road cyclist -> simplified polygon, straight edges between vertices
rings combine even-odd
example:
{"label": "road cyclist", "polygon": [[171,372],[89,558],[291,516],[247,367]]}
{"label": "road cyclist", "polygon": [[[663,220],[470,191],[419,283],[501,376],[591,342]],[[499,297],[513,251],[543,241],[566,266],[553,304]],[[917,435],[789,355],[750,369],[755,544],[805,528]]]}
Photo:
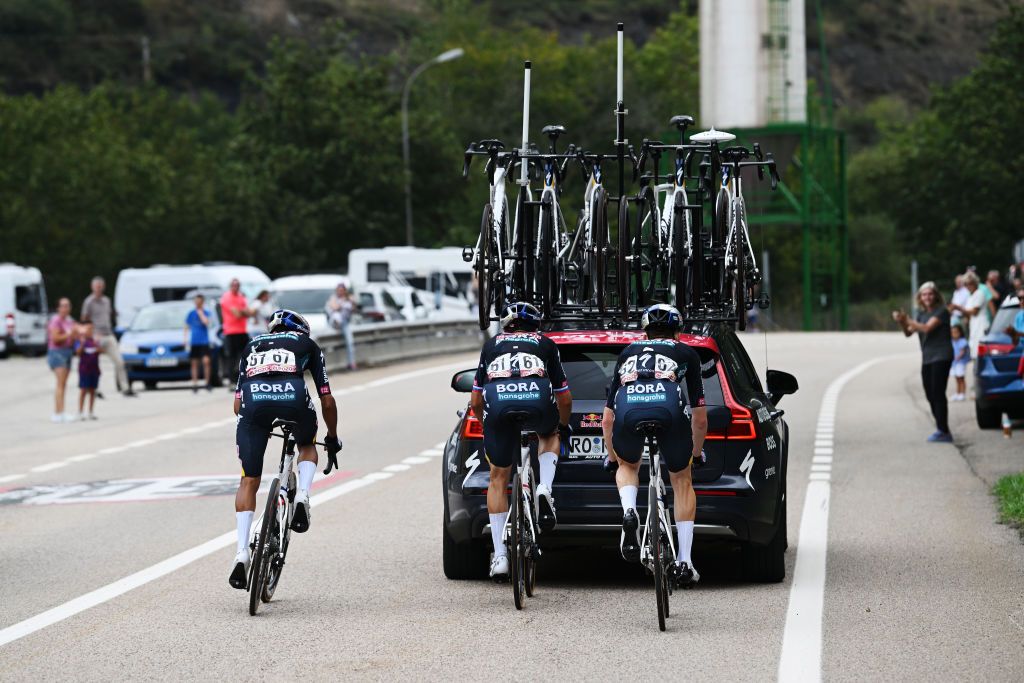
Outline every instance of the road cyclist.
{"label": "road cyclist", "polygon": [[297,533],[308,531],[311,522],[309,494],[318,461],[314,442],[318,427],[316,412],[303,380],[306,370],[311,374],[318,394],[327,431],[325,442],[330,469],[337,466],[337,453],[342,449],[337,434],[337,406],[331,391],[322,350],[309,336],[310,324],[299,314],[285,308],[274,312],[268,324],[268,332],[250,339],[241,356],[233,409],[237,417],[236,450],[243,471],[235,499],[237,529],[237,551],[229,581],[233,588],[246,589],[250,562],[250,534],[263,467],[264,454],[273,424],[279,419],[295,423],[291,434],[299,448],[298,483],[291,529]]}
{"label": "road cyclist", "polygon": [[674,581],[681,587],[693,585],[700,579],[691,555],[696,504],[691,475],[691,463],[703,460],[702,449],[707,430],[707,416],[699,355],[676,337],[681,325],[681,315],[677,309],[667,304],[654,304],[644,311],[640,323],[649,338],[631,343],[620,353],[614,372],[603,419],[604,438],[617,462],[616,481],[624,514],[619,548],[625,560],[632,562],[640,561],[641,542],[636,502],[639,484],[639,472],[645,440],[635,427],[642,422],[657,421],[662,426],[656,440],[669,470],[669,476],[674,495],[675,522],[678,539]]}
{"label": "road cyclist", "polygon": [[[487,502],[494,553],[490,567],[490,577],[503,580],[510,572],[504,536],[509,507],[507,489],[512,469],[520,455],[521,429],[530,429],[538,434],[539,483],[536,490],[541,531],[553,530],[557,522],[552,490],[561,442],[568,440],[572,398],[556,344],[539,332],[541,313],[530,303],[514,302],[506,307],[500,320],[502,332],[486,342],[483,347],[471,397],[471,409],[483,422],[485,456],[491,466]],[[512,419],[511,412],[530,412],[532,417],[522,424]]]}

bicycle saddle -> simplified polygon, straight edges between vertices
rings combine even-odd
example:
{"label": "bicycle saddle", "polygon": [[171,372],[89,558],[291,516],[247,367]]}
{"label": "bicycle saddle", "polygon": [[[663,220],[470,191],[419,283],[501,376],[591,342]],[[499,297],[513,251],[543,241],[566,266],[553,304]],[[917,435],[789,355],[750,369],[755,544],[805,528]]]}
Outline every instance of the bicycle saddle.
{"label": "bicycle saddle", "polygon": [[635,426],[635,431],[642,434],[647,435],[654,434],[663,430],[663,426],[661,422],[657,420],[645,420],[638,422]]}
{"label": "bicycle saddle", "polygon": [[272,424],[272,429],[280,427],[284,431],[291,431],[299,424],[295,421],[286,420],[278,418]]}
{"label": "bicycle saddle", "polygon": [[504,149],[505,147],[504,143],[500,140],[496,139],[485,139],[487,140],[482,140],[477,144],[478,148],[482,148],[489,151],[491,148]]}
{"label": "bicycle saddle", "polygon": [[673,126],[681,130],[685,130],[686,127],[693,125],[694,121],[693,117],[689,115],[676,115],[671,117],[669,123]]}
{"label": "bicycle saddle", "polygon": [[566,128],[562,125],[548,125],[543,127],[541,133],[549,137],[557,137],[566,132]]}
{"label": "bicycle saddle", "polygon": [[503,413],[503,416],[520,424],[521,425],[530,419],[533,415],[530,411],[520,410],[508,410]]}

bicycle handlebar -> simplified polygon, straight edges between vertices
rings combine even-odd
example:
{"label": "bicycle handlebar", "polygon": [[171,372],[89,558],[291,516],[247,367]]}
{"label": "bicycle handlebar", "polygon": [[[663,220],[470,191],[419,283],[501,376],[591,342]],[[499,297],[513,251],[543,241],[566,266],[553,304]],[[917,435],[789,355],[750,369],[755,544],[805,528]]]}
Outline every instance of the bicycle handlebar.
{"label": "bicycle handlebar", "polygon": [[[273,431],[269,432],[269,434],[272,437],[280,438],[282,439],[286,438],[284,434]],[[311,445],[317,445],[326,448],[328,447],[326,443],[322,442],[313,441]]]}

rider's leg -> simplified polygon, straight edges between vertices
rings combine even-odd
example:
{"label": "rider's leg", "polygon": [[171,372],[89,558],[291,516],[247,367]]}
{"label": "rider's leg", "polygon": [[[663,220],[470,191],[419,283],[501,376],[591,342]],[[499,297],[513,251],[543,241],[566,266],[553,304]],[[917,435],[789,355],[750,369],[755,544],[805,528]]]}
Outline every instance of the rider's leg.
{"label": "rider's leg", "polygon": [[615,477],[622,507],[624,512],[633,509],[635,512],[639,481],[640,459],[635,462],[630,462],[620,458],[619,461],[619,467],[616,471]]}
{"label": "rider's leg", "polygon": [[318,460],[318,455],[314,444],[299,446],[298,471],[299,475],[298,480],[298,488],[300,493],[307,493],[311,487],[316,471]]}
{"label": "rider's leg", "polygon": [[492,538],[495,556],[502,556],[506,554],[506,550],[503,540],[503,532],[509,509],[507,490],[508,483],[511,475],[511,467],[498,467],[492,464],[490,468],[490,480],[487,493],[487,505],[490,521]]}
{"label": "rider's leg", "polygon": [[692,567],[691,551],[693,538],[696,506],[696,499],[692,484],[692,467],[688,466],[679,472],[670,472],[670,480],[674,494],[674,509],[678,540],[677,561],[686,563]]}
{"label": "rider's leg", "polygon": [[249,534],[255,510],[257,492],[261,481],[261,476],[249,477],[242,475],[236,495],[235,502],[237,529],[237,550],[240,552],[247,549],[249,544]]}
{"label": "rider's leg", "polygon": [[557,431],[550,435],[545,437],[539,437],[538,442],[539,483],[544,486],[550,491],[555,476],[560,445],[559,433]]}

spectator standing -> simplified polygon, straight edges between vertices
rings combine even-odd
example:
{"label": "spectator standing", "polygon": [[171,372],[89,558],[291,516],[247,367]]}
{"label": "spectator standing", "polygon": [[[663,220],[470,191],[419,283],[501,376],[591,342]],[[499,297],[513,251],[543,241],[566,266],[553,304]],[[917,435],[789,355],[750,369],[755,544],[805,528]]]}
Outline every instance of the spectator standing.
{"label": "spectator standing", "polygon": [[[224,340],[225,376],[230,377],[237,373],[241,354],[248,343],[247,322],[251,314],[246,297],[240,292],[240,280],[232,279],[229,285],[229,290],[222,295],[220,302],[223,322]],[[233,393],[235,388],[233,383],[229,382],[229,388]]]}
{"label": "spectator standing", "polygon": [[339,283],[334,293],[328,298],[325,308],[328,319],[332,327],[341,331],[345,339],[348,365],[349,370],[357,369],[355,358],[355,348],[352,327],[352,319],[356,309],[356,305],[345,283]]}
{"label": "spectator standing", "polygon": [[271,300],[271,296],[269,290],[261,290],[256,298],[257,303],[253,306],[253,316],[261,331],[261,333],[266,331],[267,326],[274,314],[276,307]]}
{"label": "spectator standing", "polygon": [[209,338],[209,323],[211,314],[209,310],[204,307],[205,297],[201,294],[197,294],[194,298],[195,308],[187,314],[185,321],[185,345],[189,350],[191,369],[192,389],[195,394],[198,390],[199,367],[201,363],[207,391],[212,390],[211,357]]}
{"label": "spectator standing", "polygon": [[101,353],[108,355],[114,363],[118,390],[123,392],[125,396],[133,397],[137,395],[132,389],[128,380],[124,362],[119,349],[118,341],[114,333],[114,310],[110,299],[104,294],[105,288],[105,280],[99,276],[92,278],[91,285],[92,293],[83,301],[81,319],[83,323],[88,322],[92,323],[97,343]]}
{"label": "spectator standing", "polygon": [[951,401],[964,401],[966,397],[966,369],[970,359],[969,346],[962,326],[954,323],[951,327],[951,333],[953,352],[953,361],[951,373],[956,383],[956,391],[952,397]]}
{"label": "spectator standing", "polygon": [[918,333],[922,354],[921,374],[924,391],[936,423],[937,431],[926,439],[930,442],[952,442],[948,421],[948,407],[945,391],[953,360],[953,351],[950,330],[950,315],[934,282],[929,281],[920,286],[917,295],[918,313],[913,321],[905,311],[893,311],[892,316],[907,336]]}
{"label": "spectator standing", "polygon": [[988,316],[988,323],[991,324],[1007,292],[1003,283],[1002,284],[1001,276],[998,270],[990,270],[987,276],[985,285],[990,294],[986,303],[988,308],[986,312]]}
{"label": "spectator standing", "polygon": [[[1006,334],[1010,335],[1013,341],[1014,345],[1018,344],[1024,336],[1024,286],[1020,286],[1017,290],[1016,294],[1018,298],[1020,309],[1014,318],[1012,325],[1008,326],[1004,330]],[[1024,357],[1022,357],[1022,365],[1024,365]]]}
{"label": "spectator standing", "polygon": [[965,306],[968,300],[970,293],[964,285],[964,275],[957,275],[954,282],[955,288],[953,295],[951,297],[951,324],[954,325],[960,324],[964,319],[964,315],[956,308]]}
{"label": "spectator standing", "polygon": [[[78,420],[95,420],[94,406],[100,375],[99,356],[101,352],[101,348],[96,339],[94,325],[91,321],[86,321],[82,326],[76,352],[79,358],[79,385]],[[86,416],[85,409],[86,399],[88,399],[88,413]]]}
{"label": "spectator standing", "polygon": [[54,411],[51,420],[56,423],[70,421],[71,415],[65,412],[65,401],[66,387],[71,368],[71,362],[74,351],[74,339],[75,321],[70,317],[71,305],[70,299],[64,297],[59,300],[56,314],[50,320],[47,326],[47,365],[54,373],[56,380]]}
{"label": "spectator standing", "polygon": [[962,306],[952,305],[952,310],[960,312],[968,320],[968,338],[971,360],[976,359],[979,344],[986,331],[988,326],[985,313],[985,293],[981,288],[978,276],[973,271],[969,271],[963,275],[964,285],[969,293],[968,302]]}

